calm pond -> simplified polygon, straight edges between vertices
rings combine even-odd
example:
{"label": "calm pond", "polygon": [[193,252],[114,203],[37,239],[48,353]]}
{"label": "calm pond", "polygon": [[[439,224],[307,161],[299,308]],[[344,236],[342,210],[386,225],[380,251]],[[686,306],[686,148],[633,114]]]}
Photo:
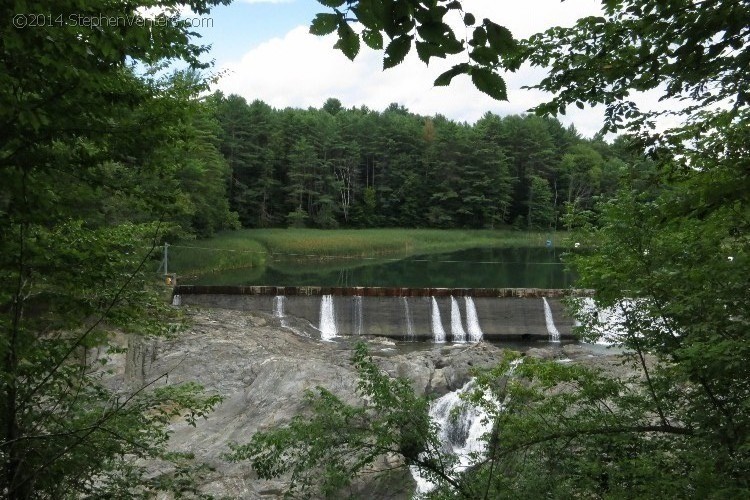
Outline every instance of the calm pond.
{"label": "calm pond", "polygon": [[566,288],[573,285],[575,277],[573,273],[567,270],[561,260],[564,250],[552,248],[480,248],[447,253],[401,258],[306,260],[274,260],[261,267],[235,270],[203,275],[193,279],[182,277],[181,282],[185,284],[222,285],[294,286],[343,286],[439,288],[490,288],[494,287],[531,288]]}

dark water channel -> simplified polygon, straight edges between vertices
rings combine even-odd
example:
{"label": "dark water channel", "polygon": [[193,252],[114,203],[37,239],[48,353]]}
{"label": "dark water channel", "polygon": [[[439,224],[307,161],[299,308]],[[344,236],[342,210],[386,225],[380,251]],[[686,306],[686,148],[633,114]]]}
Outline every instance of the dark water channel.
{"label": "dark water channel", "polygon": [[304,260],[274,260],[259,268],[241,269],[212,274],[206,274],[194,279],[183,279],[182,283],[214,285],[300,286],[395,287],[435,288],[567,288],[573,285],[575,277],[573,273],[567,270],[561,260],[562,250],[553,248],[538,248],[482,248],[403,258]]}

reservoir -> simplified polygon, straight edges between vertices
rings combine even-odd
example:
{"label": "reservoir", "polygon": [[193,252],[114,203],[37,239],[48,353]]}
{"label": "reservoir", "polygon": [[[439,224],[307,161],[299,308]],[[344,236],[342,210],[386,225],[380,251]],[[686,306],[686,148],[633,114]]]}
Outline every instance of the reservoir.
{"label": "reservoir", "polygon": [[562,258],[564,253],[562,249],[538,247],[534,248],[480,248],[444,253],[403,257],[341,258],[307,258],[303,256],[270,256],[264,266],[206,274],[196,277],[180,276],[181,284],[214,285],[357,287],[465,288],[535,288],[558,289],[568,288],[574,285],[575,275],[565,267]]}

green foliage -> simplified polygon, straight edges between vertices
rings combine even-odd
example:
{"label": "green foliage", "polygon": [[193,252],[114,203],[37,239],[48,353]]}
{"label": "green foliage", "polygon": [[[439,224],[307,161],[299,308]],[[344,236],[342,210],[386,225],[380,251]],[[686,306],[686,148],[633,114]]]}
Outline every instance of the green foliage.
{"label": "green foliage", "polygon": [[[595,196],[610,196],[618,185],[621,166],[638,161],[629,154],[598,139],[583,141],[573,129],[563,128],[559,121],[532,116],[499,117],[488,113],[473,126],[453,122],[439,115],[432,117],[417,116],[394,104],[381,113],[363,109],[345,109],[337,99],[328,99],[320,109],[295,109],[275,110],[259,100],[249,104],[240,96],[215,94],[203,109],[214,112],[222,130],[218,133],[209,128],[195,136],[208,158],[213,158],[208,142],[215,144],[212,134],[220,135],[218,146],[229,166],[229,208],[238,214],[243,227],[407,227],[488,228],[503,227],[521,215],[527,227],[531,178],[537,175],[548,182],[554,216],[545,217],[543,225],[562,216],[566,195],[577,196],[579,209],[591,209]],[[193,189],[183,204],[183,211],[201,206],[207,217],[196,219],[195,225],[215,227],[228,219],[226,206],[218,202],[202,204],[220,190],[214,181],[223,174],[219,162],[204,168],[200,189]],[[572,167],[580,160],[582,170],[592,157],[598,163],[581,172]],[[203,128],[214,125],[206,116],[201,121]]]}
{"label": "green foliage", "polygon": [[[467,34],[470,27],[476,25],[476,16],[464,11],[461,2],[454,0],[438,0],[431,2],[419,2],[412,0],[394,0],[386,2],[379,0],[348,0],[340,2],[319,2],[325,6],[333,9],[333,13],[318,13],[310,25],[310,33],[317,35],[325,35],[337,30],[338,40],[334,47],[342,51],[352,61],[359,52],[360,37],[373,49],[378,50],[385,46],[383,69],[393,68],[402,62],[411,49],[415,47],[419,58],[427,65],[432,57],[444,58],[448,55],[467,51],[471,63],[459,63],[436,79],[434,85],[448,85],[452,78],[460,74],[470,75],[477,89],[499,100],[507,100],[505,80],[497,73],[501,66],[512,69],[517,69],[518,44],[508,29],[487,19],[473,29],[471,38],[464,40],[458,37],[449,23],[452,15],[467,28]],[[349,22],[360,23],[364,28],[360,35],[350,27]],[[384,37],[388,37],[390,41],[384,44]]]}
{"label": "green foliage", "polygon": [[532,176],[529,189],[527,224],[528,228],[549,229],[554,225],[555,212],[553,202],[553,196],[548,181],[542,177]]}
{"label": "green foliage", "polygon": [[[652,419],[664,425],[684,427],[685,437],[668,439],[663,449],[655,439],[643,452],[653,465],[667,464],[654,482],[672,496],[742,497],[748,495],[748,399],[747,338],[748,263],[747,258],[748,208],[747,142],[750,117],[745,94],[748,32],[737,26],[747,24],[747,2],[712,1],[699,5],[688,2],[668,3],[646,0],[605,3],[605,17],[581,19],[573,28],[555,28],[531,38],[526,45],[532,63],[551,66],[551,74],[538,85],[556,96],[536,109],[554,112],[574,102],[606,103],[606,130],[630,129],[631,167],[624,167],[627,180],[613,199],[599,205],[600,215],[585,233],[593,252],[574,259],[583,286],[595,289],[598,306],[620,308],[623,319],[617,343],[635,354],[645,377],[642,399],[651,406]],[[665,101],[683,102],[677,111],[639,110],[627,99],[630,91],[657,89]],[[593,340],[602,334],[597,315],[582,314],[582,334]],[[672,127],[659,133],[653,132],[655,119],[672,114]],[[637,462],[624,456],[618,463],[620,467]],[[650,157],[638,158],[645,148]],[[640,469],[649,472],[647,461]]]}
{"label": "green foliage", "polygon": [[[199,83],[194,72],[157,78],[166,60],[183,60],[195,69],[205,67],[199,58],[206,49],[190,42],[191,33],[183,22],[163,22],[157,29],[147,20],[112,27],[69,23],[16,29],[9,21],[0,25],[0,173],[0,383],[0,490],[6,498],[49,498],[149,496],[158,485],[145,482],[142,458],[161,458],[187,468],[186,458],[166,454],[167,425],[182,414],[192,423],[217,403],[217,397],[202,395],[197,385],[154,390],[147,386],[130,391],[110,388],[105,382],[106,363],[91,352],[92,347],[107,351],[114,328],[136,335],[164,334],[175,319],[144,270],[152,265],[153,251],[164,230],[178,231],[173,221],[187,214],[186,229],[207,233],[231,223],[222,188],[224,163],[211,148],[210,127],[190,114]],[[96,1],[12,2],[0,6],[0,18],[7,20],[24,13],[68,19],[75,16],[136,18],[138,8],[151,6],[152,2],[124,4]],[[191,2],[194,11],[204,13],[220,1]],[[185,2],[160,2],[171,13]],[[161,486],[187,487],[163,476]],[[196,146],[192,157],[175,153]],[[165,213],[178,214],[169,223]]]}
{"label": "green foliage", "polygon": [[603,2],[605,17],[583,17],[571,28],[552,28],[524,42],[525,57],[533,64],[549,68],[551,73],[536,86],[555,95],[553,99],[537,107],[538,111],[555,113],[574,103],[604,103],[607,107],[605,125],[607,130],[617,130],[626,127],[634,131],[650,123],[658,116],[672,114],[672,109],[657,111],[639,110],[635,103],[628,99],[631,92],[657,89],[662,96],[677,105],[686,98],[683,116],[695,115],[698,110],[731,99],[737,111],[747,106],[746,74],[745,67],[748,56],[748,33],[744,28],[750,19],[746,2],[715,0],[699,4],[688,2],[663,2],[656,0],[629,0],[622,2]]}

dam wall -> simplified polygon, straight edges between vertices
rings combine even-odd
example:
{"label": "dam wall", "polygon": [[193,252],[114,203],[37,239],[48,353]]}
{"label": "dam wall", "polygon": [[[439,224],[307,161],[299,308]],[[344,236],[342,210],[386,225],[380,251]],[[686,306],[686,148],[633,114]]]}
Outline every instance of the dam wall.
{"label": "dam wall", "polygon": [[459,342],[483,340],[544,340],[555,341],[571,339],[574,320],[565,314],[562,299],[567,296],[587,296],[590,292],[582,290],[486,288],[480,289],[417,288],[346,288],[324,287],[240,287],[183,285],[175,287],[174,294],[179,303],[211,307],[264,312],[279,317],[293,317],[307,320],[326,339],[348,335],[375,335],[400,340],[432,340],[438,342]]}

